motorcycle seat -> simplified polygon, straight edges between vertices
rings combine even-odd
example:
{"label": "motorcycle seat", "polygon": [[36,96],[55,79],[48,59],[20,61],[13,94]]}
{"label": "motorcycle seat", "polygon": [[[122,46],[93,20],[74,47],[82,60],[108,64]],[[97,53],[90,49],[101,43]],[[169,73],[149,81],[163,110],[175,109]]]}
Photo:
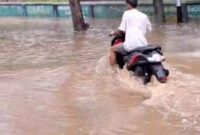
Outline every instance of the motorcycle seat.
{"label": "motorcycle seat", "polygon": [[160,46],[150,45],[149,46],[141,47],[139,47],[135,49],[134,50],[129,52],[130,53],[128,54],[137,52],[145,54],[146,53],[154,51],[159,51],[160,52],[161,51],[161,47]]}

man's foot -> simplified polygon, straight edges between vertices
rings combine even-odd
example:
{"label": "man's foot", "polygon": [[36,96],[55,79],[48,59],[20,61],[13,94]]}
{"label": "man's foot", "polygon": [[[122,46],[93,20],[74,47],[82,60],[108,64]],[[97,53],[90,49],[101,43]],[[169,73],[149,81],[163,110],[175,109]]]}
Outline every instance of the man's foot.
{"label": "man's foot", "polygon": [[115,75],[117,72],[116,66],[111,66],[112,71]]}

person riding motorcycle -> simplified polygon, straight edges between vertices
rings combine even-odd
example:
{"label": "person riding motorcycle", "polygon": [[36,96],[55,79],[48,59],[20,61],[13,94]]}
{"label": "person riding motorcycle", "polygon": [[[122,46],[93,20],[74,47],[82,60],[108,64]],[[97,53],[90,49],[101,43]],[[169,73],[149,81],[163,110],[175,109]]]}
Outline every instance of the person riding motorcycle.
{"label": "person riding motorcycle", "polygon": [[138,4],[137,0],[126,0],[126,2],[128,10],[124,12],[121,23],[117,31],[112,31],[109,36],[113,36],[125,33],[125,39],[124,43],[119,43],[118,45],[110,47],[110,64],[113,68],[115,66],[116,62],[116,52],[121,53],[119,54],[125,55],[129,52],[133,51],[135,48],[140,47],[148,46],[148,43],[146,38],[146,34],[147,32],[152,30],[151,23],[147,15],[137,10],[137,6]]}

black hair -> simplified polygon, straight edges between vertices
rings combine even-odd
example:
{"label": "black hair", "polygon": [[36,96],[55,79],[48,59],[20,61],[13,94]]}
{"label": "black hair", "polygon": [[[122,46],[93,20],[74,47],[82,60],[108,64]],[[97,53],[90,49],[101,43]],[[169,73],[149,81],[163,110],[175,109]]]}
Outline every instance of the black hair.
{"label": "black hair", "polygon": [[127,3],[130,5],[134,8],[136,8],[138,4],[138,1],[136,0],[126,0],[126,4]]}

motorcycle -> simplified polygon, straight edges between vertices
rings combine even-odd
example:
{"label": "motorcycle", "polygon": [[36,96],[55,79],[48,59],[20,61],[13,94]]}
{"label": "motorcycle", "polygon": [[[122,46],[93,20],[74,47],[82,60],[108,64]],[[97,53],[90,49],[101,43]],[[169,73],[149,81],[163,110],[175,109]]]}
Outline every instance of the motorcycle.
{"label": "motorcycle", "polygon": [[[123,69],[126,64],[126,66],[127,70],[133,73],[134,76],[140,77],[145,85],[150,82],[153,75],[155,76],[160,83],[165,83],[167,82],[167,78],[169,74],[169,70],[165,69],[162,63],[165,59],[162,52],[161,51],[161,47],[159,46],[148,45],[150,46],[143,47],[139,47],[130,52],[126,55],[124,56],[121,54],[116,52],[116,58],[117,64],[121,70],[122,69]],[[118,35],[113,38],[111,44],[111,46],[117,45],[118,44],[124,42],[125,38],[125,34],[121,34],[123,35]]]}

